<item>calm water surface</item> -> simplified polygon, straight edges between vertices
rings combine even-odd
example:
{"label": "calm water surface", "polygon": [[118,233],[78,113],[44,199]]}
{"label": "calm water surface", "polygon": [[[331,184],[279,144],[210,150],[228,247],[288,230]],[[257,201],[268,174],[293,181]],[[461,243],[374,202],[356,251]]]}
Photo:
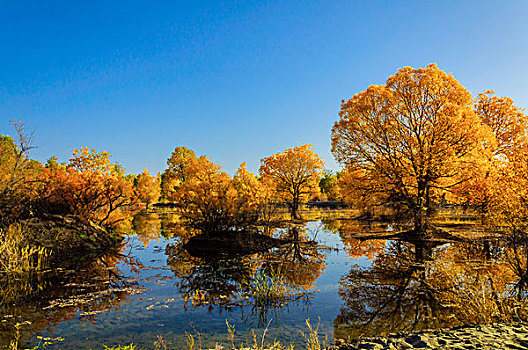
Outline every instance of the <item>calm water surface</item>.
{"label": "calm water surface", "polygon": [[[348,238],[349,233],[359,230],[390,231],[390,226],[365,227],[346,221],[310,222],[298,231],[300,243],[290,244],[266,253],[228,259],[207,261],[191,257],[182,248],[180,234],[171,228],[170,216],[142,216],[136,223],[138,233],[129,235],[119,255],[107,257],[91,265],[49,274],[28,285],[13,280],[4,285],[0,325],[2,346],[6,346],[15,334],[18,322],[20,337],[28,347],[51,338],[50,349],[102,348],[108,346],[133,343],[144,349],[153,348],[159,334],[171,348],[185,348],[186,332],[201,339],[204,347],[214,347],[215,342],[228,344],[226,321],[236,328],[236,344],[251,342],[253,332],[260,337],[267,327],[267,341],[276,339],[283,343],[303,344],[307,318],[331,344],[334,338],[373,336],[395,331],[448,326],[459,323],[445,306],[439,304],[429,287],[435,277],[433,272],[424,267],[424,262],[441,256],[471,254],[471,249],[461,248],[452,254],[453,246],[416,246],[402,242],[380,240],[360,241]],[[286,300],[272,305],[257,305],[254,296],[255,276],[280,278],[291,294]],[[285,228],[274,231],[274,236],[287,237],[293,233]]]}

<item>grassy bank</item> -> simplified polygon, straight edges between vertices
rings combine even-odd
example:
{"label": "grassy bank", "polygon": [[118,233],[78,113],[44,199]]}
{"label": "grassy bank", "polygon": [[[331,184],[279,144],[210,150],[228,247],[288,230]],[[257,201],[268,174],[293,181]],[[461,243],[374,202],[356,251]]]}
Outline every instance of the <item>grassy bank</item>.
{"label": "grassy bank", "polygon": [[[296,349],[311,350],[319,350],[328,349],[326,342],[327,339],[319,334],[319,322],[316,326],[312,326],[310,319],[306,319],[306,324],[307,328],[305,332],[301,332],[305,340],[305,345],[290,344],[284,345],[275,340],[269,341],[267,338],[267,327],[263,330],[262,334],[257,334],[254,330],[252,342],[248,344],[241,343],[237,343],[235,325],[231,325],[226,320],[227,332],[226,336],[227,342],[223,344],[218,344],[213,348],[206,348],[202,347],[202,338],[199,332],[195,332],[194,334],[186,333],[186,345],[185,350],[216,350],[220,349],[243,350],[292,350]],[[156,340],[152,343],[155,350],[183,350],[180,348],[176,348],[172,347],[166,343],[161,335],[158,335]],[[102,350],[143,350],[140,347],[132,343],[125,345],[117,345],[112,347],[104,346]],[[39,346],[30,350],[44,349],[45,345],[43,347]]]}
{"label": "grassy bank", "polygon": [[40,271],[48,267],[50,259],[52,253],[51,249],[38,245],[33,245],[33,242],[28,240],[29,234],[27,228],[18,223],[14,223],[4,229],[0,229],[0,273],[7,274]]}

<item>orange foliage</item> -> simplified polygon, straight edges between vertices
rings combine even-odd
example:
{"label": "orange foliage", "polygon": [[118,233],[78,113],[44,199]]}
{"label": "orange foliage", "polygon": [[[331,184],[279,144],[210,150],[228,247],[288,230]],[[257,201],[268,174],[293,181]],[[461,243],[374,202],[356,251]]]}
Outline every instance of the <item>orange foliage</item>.
{"label": "orange foliage", "polygon": [[408,209],[414,214],[414,222],[417,232],[425,232],[432,200],[437,200],[453,186],[464,180],[459,177],[463,169],[472,166],[473,156],[479,153],[486,140],[493,139],[489,129],[482,124],[473,109],[471,94],[452,77],[433,65],[417,69],[405,67],[389,78],[385,85],[374,85],[347,101],[343,101],[339,118],[332,130],[332,152],[338,161],[366,180],[357,182],[359,191],[366,192],[364,198],[368,198],[370,193],[374,194],[373,198],[380,204],[388,203]]}
{"label": "orange foliage", "polygon": [[137,196],[138,196],[142,203],[146,204],[148,210],[149,205],[158,201],[161,193],[161,180],[159,176],[151,176],[147,169],[145,169],[144,172],[139,175],[138,176],[134,183]]}
{"label": "orange foliage", "polygon": [[39,172],[42,167],[40,163],[29,158],[29,152],[33,147],[31,143],[31,134],[26,132],[23,122],[11,122],[17,134],[16,141],[8,135],[0,135],[0,224],[6,220],[16,218],[31,210],[29,203],[31,203],[36,196],[37,190],[40,184],[37,182]]}
{"label": "orange foliage", "polygon": [[501,168],[498,176],[492,187],[488,186],[492,195],[490,202],[490,210],[486,213],[488,222],[501,231],[506,234],[514,236],[514,239],[522,240],[524,245],[528,236],[528,148],[523,147],[510,155],[509,160]]}
{"label": "orange foliage", "polygon": [[162,198],[173,201],[174,194],[173,192],[180,182],[181,183],[191,176],[185,170],[188,160],[196,158],[194,151],[183,146],[178,146],[172,153],[170,158],[167,161],[167,168],[162,177]]}
{"label": "orange foliage", "polygon": [[246,168],[246,164],[245,162],[241,164],[232,180],[232,184],[237,194],[235,204],[238,217],[238,221],[242,224],[246,223],[248,224],[255,223],[258,218],[259,209],[263,199],[263,193],[261,184],[253,173],[249,172]]}
{"label": "orange foliage", "polygon": [[314,151],[312,145],[304,144],[300,146],[292,148],[265,158],[261,159],[261,166],[259,172],[262,177],[269,179],[282,199],[289,205],[292,217],[295,219],[299,218],[298,212],[299,206],[309,198],[318,194],[319,190],[318,182],[323,174],[324,163],[318,155]]}
{"label": "orange foliage", "polygon": [[245,163],[241,165],[233,179],[229,175],[222,171],[220,166],[208,160],[206,156],[195,157],[194,152],[184,147],[177,147],[168,161],[169,167],[165,173],[165,183],[164,190],[168,200],[177,203],[182,211],[182,217],[189,226],[206,232],[227,230],[233,228],[249,225],[256,222],[258,218],[259,198],[259,183],[255,176],[245,168]]}
{"label": "orange foliage", "polygon": [[521,109],[517,107],[513,104],[513,100],[507,97],[500,97],[492,96],[495,91],[489,90],[478,95],[478,99],[475,104],[475,109],[484,124],[490,127],[496,139],[496,144],[493,150],[496,155],[507,157],[515,153],[527,140],[526,132],[528,127],[528,119]]}
{"label": "orange foliage", "polygon": [[183,180],[177,177],[172,179],[172,189],[168,199],[177,203],[183,211],[182,216],[187,221],[190,226],[206,231],[222,230],[230,227],[231,223],[228,213],[232,213],[236,195],[236,191],[232,188],[230,178],[226,173],[220,170],[220,166],[209,161],[204,155],[198,158],[194,157],[189,158],[184,167],[185,174],[187,174]]}
{"label": "orange foliage", "polygon": [[93,149],[84,148],[73,150],[73,156],[65,167],[57,166],[44,169],[42,179],[46,186],[42,189],[41,197],[49,205],[60,211],[77,215],[83,219],[93,221],[98,224],[113,228],[120,222],[131,217],[138,210],[138,199],[134,193],[132,183],[124,177],[122,168],[109,160],[110,156],[109,152],[97,152]]}
{"label": "orange foliage", "polygon": [[385,189],[382,185],[383,183],[379,177],[376,177],[376,173],[366,171],[363,169],[354,169],[350,167],[344,169],[341,173],[337,183],[339,195],[348,204],[360,209],[361,214],[372,213],[374,212],[377,205],[384,203]]}
{"label": "orange foliage", "polygon": [[[507,193],[511,188],[516,188],[518,183],[523,180],[518,168],[523,159],[524,148],[527,140],[528,119],[521,109],[515,106],[510,98],[492,96],[493,91],[486,91],[485,93],[479,94],[474,106],[483,123],[491,129],[495,137],[495,141],[488,144],[472,168],[467,171],[466,177],[468,181],[456,187],[454,193],[458,196],[455,200],[474,206],[484,220],[488,220],[493,214],[500,202],[504,202],[504,189]],[[521,176],[518,180],[513,178]]]}

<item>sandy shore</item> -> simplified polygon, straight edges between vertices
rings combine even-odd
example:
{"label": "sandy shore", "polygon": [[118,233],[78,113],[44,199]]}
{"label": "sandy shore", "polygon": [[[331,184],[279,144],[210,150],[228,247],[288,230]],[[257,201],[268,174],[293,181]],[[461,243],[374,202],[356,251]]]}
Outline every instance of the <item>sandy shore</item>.
{"label": "sandy shore", "polygon": [[338,350],[365,349],[412,349],[416,348],[421,349],[528,349],[528,323],[516,323],[514,324],[500,324],[469,326],[458,327],[450,329],[431,331],[425,331],[409,333],[399,333],[377,338],[367,338],[358,340],[354,340],[342,345],[332,347],[329,349]]}

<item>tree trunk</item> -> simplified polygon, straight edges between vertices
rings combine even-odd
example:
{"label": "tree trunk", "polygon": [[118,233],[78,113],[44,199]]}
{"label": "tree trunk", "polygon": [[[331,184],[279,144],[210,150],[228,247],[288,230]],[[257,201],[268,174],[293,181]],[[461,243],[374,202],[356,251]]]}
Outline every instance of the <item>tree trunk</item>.
{"label": "tree trunk", "polygon": [[294,192],[291,205],[291,216],[292,220],[302,219],[298,212],[300,199],[300,194],[299,194],[297,189],[295,189]]}
{"label": "tree trunk", "polygon": [[429,226],[426,211],[423,207],[418,207],[416,213],[415,211],[414,220],[414,230],[417,235],[419,238],[423,238],[427,236],[428,225]]}
{"label": "tree trunk", "polygon": [[417,201],[414,213],[414,231],[418,238],[423,238],[427,237],[428,233],[427,234],[429,223],[429,210],[428,206],[430,205],[429,194],[429,189],[426,181],[420,180],[418,182],[418,188]]}

